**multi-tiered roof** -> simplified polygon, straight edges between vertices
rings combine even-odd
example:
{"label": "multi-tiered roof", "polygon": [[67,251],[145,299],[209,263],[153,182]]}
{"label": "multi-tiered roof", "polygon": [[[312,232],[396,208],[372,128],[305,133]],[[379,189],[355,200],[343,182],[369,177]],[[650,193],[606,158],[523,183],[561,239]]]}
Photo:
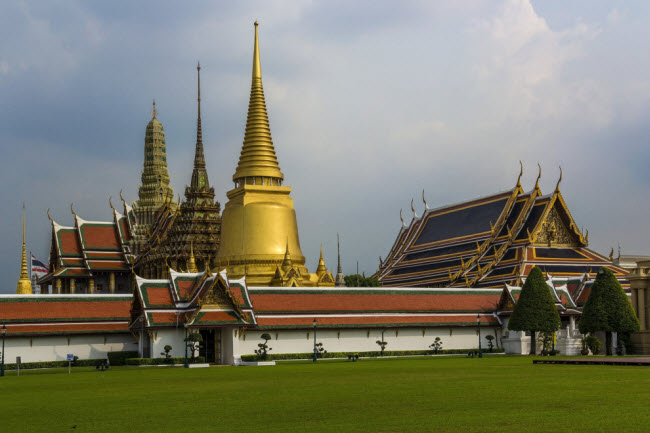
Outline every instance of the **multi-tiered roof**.
{"label": "multi-tiered roof", "polygon": [[602,266],[610,268],[622,282],[626,283],[627,271],[612,264],[610,260],[588,248],[588,235],[581,232],[570,213],[559,189],[560,180],[553,193],[544,196],[539,186],[539,175],[533,191],[524,192],[520,182],[521,173],[517,185],[511,190],[469,201],[435,209],[426,209],[421,217],[415,215],[409,225],[403,224],[387,257],[381,264],[378,276],[384,286],[451,287],[503,287],[504,283],[515,285],[536,265],[555,277],[577,277],[584,274],[595,275]]}
{"label": "multi-tiered roof", "polygon": [[129,273],[134,258],[130,245],[135,219],[133,209],[123,201],[124,213],[120,213],[111,205],[113,213],[113,221],[87,221],[78,216],[74,211],[71,204],[71,210],[74,216],[74,226],[63,226],[51,219],[52,235],[49,266],[50,272],[39,280],[38,284],[49,284],[54,281],[59,280],[79,279],[83,281],[93,277],[97,274],[110,272]]}

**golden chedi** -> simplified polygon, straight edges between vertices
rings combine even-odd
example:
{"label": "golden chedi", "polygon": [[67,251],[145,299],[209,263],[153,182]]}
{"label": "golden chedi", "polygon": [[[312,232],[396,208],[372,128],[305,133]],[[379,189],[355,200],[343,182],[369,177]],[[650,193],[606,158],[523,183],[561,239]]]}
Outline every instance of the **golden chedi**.
{"label": "golden chedi", "polygon": [[[280,169],[271,136],[262,83],[258,36],[258,25],[256,21],[251,89],[245,135],[237,168],[233,177],[235,188],[227,193],[228,201],[223,209],[220,247],[214,264],[220,268],[227,268],[229,275],[238,278],[245,275],[248,284],[255,286],[282,285],[298,285],[317,286],[318,276],[309,274],[305,265],[305,259],[300,246],[296,215],[290,195],[291,188],[283,185],[284,176]],[[285,265],[286,270],[281,269],[286,256],[290,256],[290,266]],[[283,278],[284,274],[291,271],[291,278]],[[323,285],[329,284],[323,280]]]}

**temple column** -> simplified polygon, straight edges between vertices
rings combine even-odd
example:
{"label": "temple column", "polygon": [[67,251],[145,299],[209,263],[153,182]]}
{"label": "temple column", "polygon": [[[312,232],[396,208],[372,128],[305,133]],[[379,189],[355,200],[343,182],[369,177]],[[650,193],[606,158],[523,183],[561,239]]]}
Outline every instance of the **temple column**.
{"label": "temple column", "polygon": [[55,282],[55,293],[60,295],[62,290],[61,279],[56,279]]}
{"label": "temple column", "polygon": [[110,294],[114,294],[115,292],[115,273],[113,272],[109,272],[109,292]]}
{"label": "temple column", "polygon": [[631,290],[631,301],[633,308],[635,311],[638,318],[638,289],[634,288],[633,288]]}
{"label": "temple column", "polygon": [[75,294],[76,292],[76,282],[74,278],[72,278],[69,280],[70,294]]}
{"label": "temple column", "polygon": [[646,290],[644,289],[637,289],[638,291],[637,297],[638,307],[638,316],[640,323],[640,330],[643,331],[647,330],[646,323],[646,304],[645,306]]}
{"label": "temple column", "polygon": [[569,337],[571,337],[575,331],[575,316],[570,316],[569,325]]}
{"label": "temple column", "polygon": [[94,278],[90,278],[88,281],[88,293],[90,294],[94,294],[95,292],[95,282]]}

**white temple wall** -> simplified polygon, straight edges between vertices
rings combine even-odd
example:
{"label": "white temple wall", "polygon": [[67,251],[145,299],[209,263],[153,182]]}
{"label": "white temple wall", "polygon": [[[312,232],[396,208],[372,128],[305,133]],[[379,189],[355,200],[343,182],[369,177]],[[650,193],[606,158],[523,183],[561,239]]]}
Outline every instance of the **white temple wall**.
{"label": "white temple wall", "polygon": [[137,350],[137,343],[133,336],[130,334],[94,334],[62,336],[9,337],[5,339],[6,363],[15,363],[16,357],[21,356],[21,362],[65,361],[68,354],[72,354],[80,359],[107,359],[107,352],[118,351],[132,351]]}
{"label": "white temple wall", "polygon": [[[469,349],[478,347],[478,336],[476,327],[431,328],[390,328],[383,331],[383,341],[387,342],[385,350],[389,351],[404,350],[428,350],[436,337],[441,337],[443,349]],[[267,343],[271,349],[270,354],[287,353],[302,353],[313,352],[314,340],[313,330],[281,330],[249,330],[239,336],[238,341],[240,355],[254,354],[259,344],[264,341],[259,337],[266,332],[273,338]],[[376,341],[382,340],[382,329],[365,329],[329,329],[317,330],[316,342],[321,343],[327,352],[353,352],[376,351],[381,350]],[[487,349],[488,345],[487,335],[497,335],[500,328],[490,327],[481,327],[481,342],[483,349]]]}
{"label": "white temple wall", "polygon": [[[151,358],[160,358],[164,357],[164,345],[169,345],[173,348],[170,352],[171,357],[185,357],[185,329],[182,325],[177,328],[155,330],[151,332],[153,338],[151,340],[152,345],[151,354]],[[188,357],[192,354],[188,352]]]}

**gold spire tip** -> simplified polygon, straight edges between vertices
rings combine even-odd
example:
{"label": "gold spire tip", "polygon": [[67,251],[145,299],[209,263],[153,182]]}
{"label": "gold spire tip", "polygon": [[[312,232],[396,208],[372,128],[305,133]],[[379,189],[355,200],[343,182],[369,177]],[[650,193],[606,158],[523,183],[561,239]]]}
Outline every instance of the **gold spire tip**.
{"label": "gold spire tip", "polygon": [[153,100],[153,107],[151,113],[152,117],[155,119],[158,113],[158,112],[156,108],[156,102],[154,98]]}

